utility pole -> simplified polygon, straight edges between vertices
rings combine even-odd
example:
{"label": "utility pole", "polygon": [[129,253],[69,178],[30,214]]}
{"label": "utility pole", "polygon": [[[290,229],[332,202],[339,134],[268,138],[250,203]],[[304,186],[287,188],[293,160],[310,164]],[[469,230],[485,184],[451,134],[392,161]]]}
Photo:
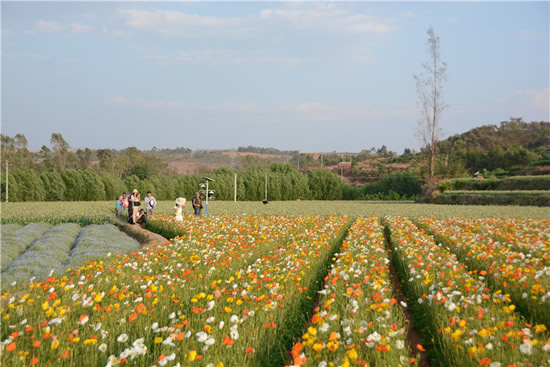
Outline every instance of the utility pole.
{"label": "utility pole", "polygon": [[9,162],[7,159],[6,164],[6,196],[5,200],[7,204],[8,201],[8,174],[9,170],[8,165],[9,167]]}
{"label": "utility pole", "polygon": [[344,158],[342,156],[342,161],[340,165],[341,171],[341,179],[343,183],[343,162]]}
{"label": "utility pole", "polygon": [[234,176],[234,202],[237,202],[237,173],[235,173]]}

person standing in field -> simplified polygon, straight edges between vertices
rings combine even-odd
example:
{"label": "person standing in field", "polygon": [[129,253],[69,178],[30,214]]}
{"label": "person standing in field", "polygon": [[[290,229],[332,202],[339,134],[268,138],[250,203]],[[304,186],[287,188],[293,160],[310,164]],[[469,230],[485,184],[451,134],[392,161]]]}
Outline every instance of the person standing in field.
{"label": "person standing in field", "polygon": [[197,192],[196,191],[195,196],[192,201],[192,205],[194,210],[194,214],[197,216],[199,216],[201,215],[202,203],[199,192]]}
{"label": "person standing in field", "polygon": [[136,224],[136,215],[140,205],[141,205],[140,200],[140,195],[137,189],[134,189],[129,199],[128,216],[128,222],[131,224]]}
{"label": "person standing in field", "polygon": [[146,213],[149,217],[150,216],[154,214],[154,210],[156,206],[156,200],[152,195],[150,191],[148,191],[145,200],[144,198]]}
{"label": "person standing in field", "polygon": [[176,199],[176,204],[174,208],[175,218],[176,221],[182,223],[183,221],[183,208],[185,208],[186,204],[186,199],[181,197],[180,197]]}
{"label": "person standing in field", "polygon": [[119,218],[121,216],[122,208],[122,202],[120,196],[115,202],[115,218]]}
{"label": "person standing in field", "polygon": [[126,192],[123,192],[121,196],[119,196],[118,201],[120,201],[121,205],[121,214],[126,214],[127,208],[128,207],[124,205],[125,199],[127,195],[126,196]]}

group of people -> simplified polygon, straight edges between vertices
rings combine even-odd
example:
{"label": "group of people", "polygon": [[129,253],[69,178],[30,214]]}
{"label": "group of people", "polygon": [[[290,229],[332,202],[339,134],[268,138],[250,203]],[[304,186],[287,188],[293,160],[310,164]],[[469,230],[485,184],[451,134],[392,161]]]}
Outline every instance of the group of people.
{"label": "group of people", "polygon": [[156,200],[150,191],[148,191],[144,200],[145,208],[140,208],[141,204],[141,197],[138,190],[134,189],[131,194],[127,194],[124,191],[115,202],[115,214],[117,218],[121,216],[124,211],[128,210],[128,223],[145,226],[147,223],[148,216],[153,215],[157,204]]}
{"label": "group of people", "polygon": [[[144,200],[145,208],[140,208],[141,204],[141,197],[138,190],[134,189],[131,194],[122,193],[115,202],[115,214],[116,218],[119,218],[127,208],[128,218],[128,223],[145,226],[147,224],[148,216],[153,215],[157,204],[157,202],[149,190]],[[183,222],[183,210],[186,206],[186,198],[180,197],[176,199],[174,211],[176,221]],[[203,207],[201,198],[199,192],[196,192],[192,202],[195,216],[200,216]]]}

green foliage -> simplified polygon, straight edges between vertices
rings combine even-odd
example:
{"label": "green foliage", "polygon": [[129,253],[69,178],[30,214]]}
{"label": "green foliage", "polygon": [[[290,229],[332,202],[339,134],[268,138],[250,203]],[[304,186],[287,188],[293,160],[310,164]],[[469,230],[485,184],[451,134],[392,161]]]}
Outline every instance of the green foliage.
{"label": "green foliage", "polygon": [[101,178],[105,192],[105,199],[110,200],[114,200],[118,198],[123,192],[128,192],[122,181],[118,178],[108,173],[101,174]]}
{"label": "green foliage", "polygon": [[459,135],[455,135],[437,144],[441,155],[451,157],[454,162],[463,162],[466,169],[472,172],[481,171],[485,169],[492,171],[498,168],[507,169],[517,166],[525,166],[543,159],[543,153],[538,151],[547,151],[550,144],[550,122],[537,122],[525,123],[520,117],[509,121],[501,122],[500,126],[492,125],[484,125]]}
{"label": "green foliage", "polygon": [[64,181],[62,177],[57,170],[50,172],[44,172],[40,175],[46,194],[45,201],[63,201],[65,198],[65,194],[66,186]]}
{"label": "green foliage", "polygon": [[46,191],[38,173],[32,169],[28,168],[26,169],[15,169],[10,172],[9,181],[9,199],[13,201],[43,201],[46,197]]}
{"label": "green foliage", "polygon": [[533,190],[529,191],[448,191],[441,194],[438,198],[438,203],[445,204],[480,205],[509,205],[532,206],[537,206],[546,207],[550,206],[550,191],[538,191]]}
{"label": "green foliage", "polygon": [[422,182],[416,173],[412,171],[407,171],[390,174],[378,182],[365,184],[362,188],[345,187],[343,194],[344,200],[414,200],[421,192],[422,186]]}
{"label": "green foliage", "polygon": [[340,177],[334,173],[326,170],[319,169],[309,172],[309,187],[311,194],[311,198],[314,200],[338,200],[342,198],[343,189],[344,185]]}
{"label": "green foliage", "polygon": [[492,177],[487,179],[467,178],[458,179],[441,183],[438,187],[440,191],[455,190],[473,190],[477,191],[484,190],[546,190],[550,189],[550,176],[546,175],[544,176],[516,176],[499,179]]}
{"label": "green foliage", "polygon": [[62,171],[61,175],[65,183],[66,188],[65,193],[65,199],[71,201],[75,201],[84,199],[85,193],[85,185],[84,180],[82,176],[79,171],[71,169],[66,170]]}

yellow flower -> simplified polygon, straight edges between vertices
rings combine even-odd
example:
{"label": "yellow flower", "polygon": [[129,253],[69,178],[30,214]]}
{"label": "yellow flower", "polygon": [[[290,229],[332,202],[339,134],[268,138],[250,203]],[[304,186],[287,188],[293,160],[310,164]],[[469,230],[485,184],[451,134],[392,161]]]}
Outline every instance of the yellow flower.
{"label": "yellow flower", "polygon": [[88,344],[96,345],[97,341],[97,339],[86,339],[84,342],[85,345],[90,345]]}
{"label": "yellow flower", "polygon": [[329,342],[326,346],[331,352],[335,352],[338,348],[338,342],[330,341]]}
{"label": "yellow flower", "polygon": [[317,330],[315,328],[311,327],[308,328],[308,333],[313,336],[316,336],[317,334]]}
{"label": "yellow flower", "polygon": [[535,330],[537,333],[541,333],[546,331],[547,329],[545,325],[543,324],[538,324],[540,325],[535,325]]}
{"label": "yellow flower", "polygon": [[483,329],[477,334],[480,336],[484,338],[490,335],[490,332],[485,329]]}
{"label": "yellow flower", "polygon": [[196,359],[197,355],[197,352],[194,350],[192,350],[188,355],[187,360],[188,358],[188,361],[192,362]]}
{"label": "yellow flower", "polygon": [[354,347],[346,352],[347,357],[352,360],[354,360],[358,358],[358,355]]}
{"label": "yellow flower", "polygon": [[323,344],[320,342],[316,343],[312,346],[312,348],[313,350],[318,353],[324,348]]}
{"label": "yellow flower", "polygon": [[163,342],[164,339],[161,337],[155,337],[154,340],[155,344],[159,344]]}
{"label": "yellow flower", "polygon": [[73,343],[78,343],[80,341],[80,337],[74,337],[72,340]]}
{"label": "yellow flower", "polygon": [[456,341],[460,341],[459,340],[461,336],[464,332],[462,330],[456,329],[451,335],[452,340]]}

